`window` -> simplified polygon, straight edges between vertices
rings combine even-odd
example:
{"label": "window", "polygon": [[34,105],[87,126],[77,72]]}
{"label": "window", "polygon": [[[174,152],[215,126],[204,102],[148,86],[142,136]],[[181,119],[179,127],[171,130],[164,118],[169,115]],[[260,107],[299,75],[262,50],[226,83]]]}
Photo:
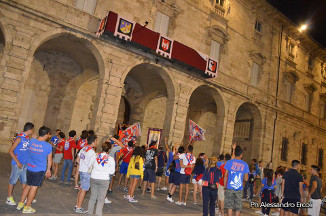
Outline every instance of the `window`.
{"label": "window", "polygon": [[224,4],[225,0],[216,0],[216,4],[222,7],[224,7]]}
{"label": "window", "polygon": [[301,156],[301,164],[303,165],[307,165],[307,144],[302,144],[302,148],[301,151],[302,149]]}
{"label": "window", "polygon": [[245,120],[241,121],[237,121],[235,122],[234,131],[234,137],[239,138],[243,138],[248,139],[250,138],[251,126],[251,121],[249,120]]}
{"label": "window", "polygon": [[308,69],[312,69],[313,67],[313,58],[310,56],[309,55],[308,62]]}
{"label": "window", "polygon": [[313,99],[313,94],[311,93],[307,93],[306,96],[306,108],[307,112],[311,112],[311,106]]}
{"label": "window", "polygon": [[156,16],[156,20],[155,24],[154,31],[158,32],[163,35],[166,36],[167,36],[168,32],[169,20],[169,16],[166,15],[158,11]]}
{"label": "window", "polygon": [[294,87],[294,83],[291,82],[287,80],[285,80],[285,101],[289,103],[293,102],[292,101],[292,96]]}
{"label": "window", "polygon": [[213,40],[211,42],[210,53],[210,57],[215,60],[217,61],[219,60],[220,48],[220,43],[217,42]]}
{"label": "window", "polygon": [[323,166],[323,162],[324,154],[324,150],[323,149],[319,149],[318,152],[318,165],[322,170]]}
{"label": "window", "polygon": [[80,9],[85,11],[91,14],[94,14],[95,9],[97,1],[98,0],[76,0],[76,4],[75,6]]}
{"label": "window", "polygon": [[283,161],[287,161],[288,151],[288,143],[289,143],[287,138],[282,138],[282,142],[281,153],[281,160]]}
{"label": "window", "polygon": [[258,84],[258,80],[261,66],[256,63],[253,63],[251,73],[251,78],[250,83],[251,85],[256,87]]}
{"label": "window", "polygon": [[263,31],[262,30],[262,26],[261,22],[260,22],[257,20],[256,19],[255,26],[255,30],[259,32]]}
{"label": "window", "polygon": [[294,50],[294,44],[290,42],[288,46],[288,52],[291,54],[293,54]]}
{"label": "window", "polygon": [[320,117],[325,120],[326,120],[326,101],[322,101],[321,112],[321,116]]}

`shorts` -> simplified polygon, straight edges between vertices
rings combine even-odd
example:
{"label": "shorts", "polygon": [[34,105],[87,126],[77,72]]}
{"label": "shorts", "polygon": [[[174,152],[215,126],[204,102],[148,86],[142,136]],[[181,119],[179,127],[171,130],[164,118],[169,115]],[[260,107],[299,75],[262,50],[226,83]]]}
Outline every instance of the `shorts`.
{"label": "shorts", "polygon": [[150,183],[155,183],[156,181],[156,179],[155,170],[150,169],[146,169],[145,167],[144,175],[144,179],[142,180],[147,181]]}
{"label": "shorts", "polygon": [[297,202],[300,202],[300,199],[295,199],[283,198],[282,203],[282,204],[287,203],[294,203],[295,205],[295,207],[283,207],[281,208],[282,210],[296,214],[299,214],[299,208],[296,207]]}
{"label": "shorts", "polygon": [[236,190],[226,189],[225,187],[224,192],[224,203],[225,209],[232,209],[232,210],[240,212],[242,208],[242,198],[243,192],[242,190],[234,191]]}
{"label": "shorts", "polygon": [[162,167],[160,167],[157,169],[156,176],[161,177],[162,177],[164,170],[164,168]]}
{"label": "shorts", "polygon": [[26,174],[27,168],[27,164],[23,164],[25,165],[22,165],[22,169],[18,168],[18,166],[16,165],[11,165],[12,167],[9,182],[10,185],[15,185],[19,179],[22,184],[26,184],[27,180]]}
{"label": "shorts", "polygon": [[201,179],[197,182],[195,178],[193,178],[192,181],[193,184],[197,184],[201,186],[202,184],[202,179]]}
{"label": "shorts", "polygon": [[27,170],[26,172],[27,180],[27,185],[32,186],[37,186],[37,187],[42,185],[42,181],[43,181],[45,175],[45,171],[34,172],[32,171]]}
{"label": "shorts", "polygon": [[81,189],[85,191],[88,191],[90,187],[90,180],[91,174],[87,172],[79,172],[81,185]]}
{"label": "shorts", "polygon": [[320,211],[322,200],[320,199],[310,199],[310,201],[312,204],[312,208],[308,208],[308,215],[317,216],[317,215],[319,216],[320,215]]}
{"label": "shorts", "polygon": [[141,175],[130,175],[129,178],[140,179]]}
{"label": "shorts", "polygon": [[219,183],[218,188],[218,200],[224,202],[224,198],[225,200],[224,195],[225,191],[224,193],[225,190],[223,185],[222,187]]}
{"label": "shorts", "polygon": [[53,162],[57,164],[61,164],[60,163],[63,157],[63,153],[56,153],[54,156]]}
{"label": "shorts", "polygon": [[184,184],[189,184],[190,182],[190,180],[191,176],[189,175],[183,174],[176,172],[177,176],[176,174],[175,181],[175,185]]}
{"label": "shorts", "polygon": [[126,175],[128,170],[129,163],[127,163],[123,161],[121,164],[120,168],[120,172],[119,170],[120,174],[122,174]]}
{"label": "shorts", "polygon": [[174,184],[175,180],[175,173],[177,172],[172,172],[170,173],[169,174],[169,184]]}

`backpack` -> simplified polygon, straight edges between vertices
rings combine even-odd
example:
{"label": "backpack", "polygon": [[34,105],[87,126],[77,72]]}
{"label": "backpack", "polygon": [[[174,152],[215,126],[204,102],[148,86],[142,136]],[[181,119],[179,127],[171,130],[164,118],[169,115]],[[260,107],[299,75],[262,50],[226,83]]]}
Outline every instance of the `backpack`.
{"label": "backpack", "polygon": [[253,174],[249,174],[249,183],[254,183],[254,181],[255,179]]}
{"label": "backpack", "polygon": [[169,166],[169,168],[170,172],[174,172],[175,171],[176,165],[175,160],[173,160]]}

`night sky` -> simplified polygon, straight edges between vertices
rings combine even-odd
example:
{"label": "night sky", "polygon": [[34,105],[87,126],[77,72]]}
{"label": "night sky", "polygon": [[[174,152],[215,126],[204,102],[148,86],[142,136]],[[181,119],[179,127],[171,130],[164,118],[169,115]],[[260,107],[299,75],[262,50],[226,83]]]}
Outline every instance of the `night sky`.
{"label": "night sky", "polygon": [[266,0],[270,3],[280,11],[292,20],[296,25],[308,24],[308,28],[305,32],[308,34],[318,42],[326,49],[326,0]]}

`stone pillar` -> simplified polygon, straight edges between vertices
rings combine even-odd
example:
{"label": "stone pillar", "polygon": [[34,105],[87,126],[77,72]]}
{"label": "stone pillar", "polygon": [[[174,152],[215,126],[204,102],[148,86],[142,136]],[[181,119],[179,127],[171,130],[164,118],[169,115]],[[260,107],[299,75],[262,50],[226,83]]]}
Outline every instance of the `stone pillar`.
{"label": "stone pillar", "polygon": [[24,88],[24,84],[26,79],[26,69],[30,64],[31,60],[28,60],[28,50],[30,46],[28,36],[24,34],[16,33],[16,36],[13,41],[12,46],[9,47],[8,54],[4,53],[0,68],[3,75],[0,81],[0,152],[7,152],[11,144],[12,139],[15,132],[20,132],[21,128],[16,128],[20,113],[21,106],[20,101],[22,97]]}

